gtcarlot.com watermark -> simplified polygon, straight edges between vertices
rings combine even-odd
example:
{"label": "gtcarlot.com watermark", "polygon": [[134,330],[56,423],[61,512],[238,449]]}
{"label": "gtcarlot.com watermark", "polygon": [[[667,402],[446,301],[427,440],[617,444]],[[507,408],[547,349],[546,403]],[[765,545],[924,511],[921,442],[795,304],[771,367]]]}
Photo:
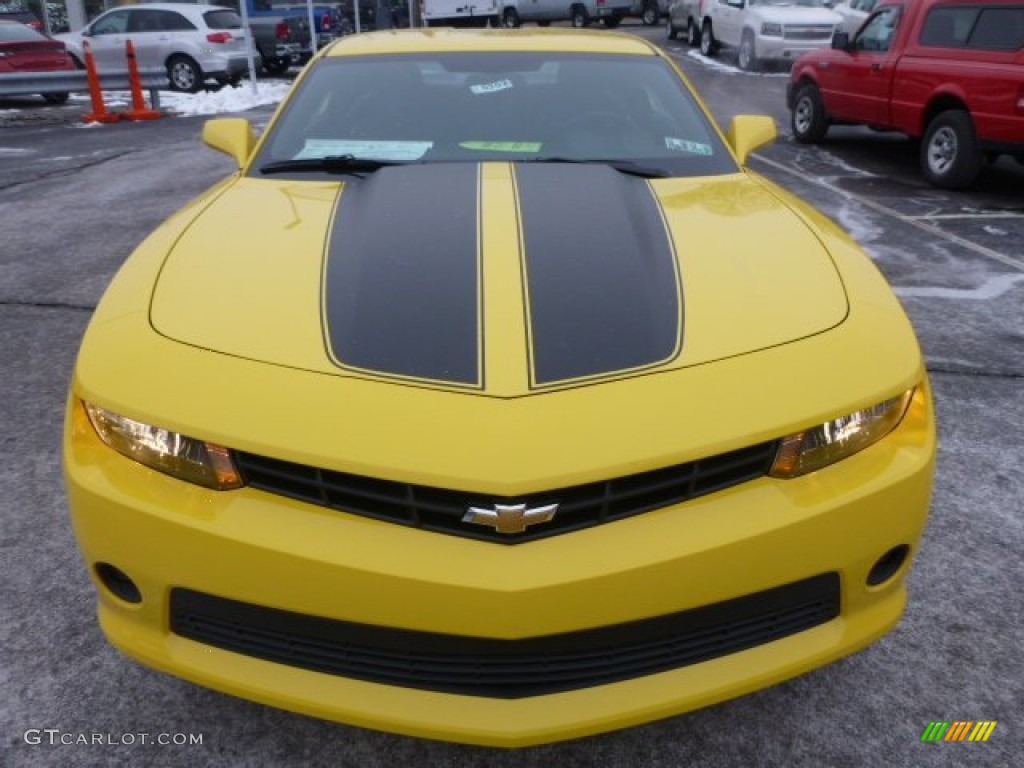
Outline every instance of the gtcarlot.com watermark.
{"label": "gtcarlot.com watermark", "polygon": [[32,728],[25,731],[23,735],[24,742],[29,745],[65,746],[195,746],[203,744],[203,734],[185,733],[151,733],[147,732],[117,733],[75,732],[52,728]]}

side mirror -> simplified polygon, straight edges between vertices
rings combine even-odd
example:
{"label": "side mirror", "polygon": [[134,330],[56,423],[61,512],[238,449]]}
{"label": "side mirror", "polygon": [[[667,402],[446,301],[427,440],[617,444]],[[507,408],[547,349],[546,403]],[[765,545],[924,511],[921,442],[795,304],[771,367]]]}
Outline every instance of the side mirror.
{"label": "side mirror", "polygon": [[849,50],[850,40],[850,36],[848,32],[842,31],[838,31],[833,34],[830,48],[844,51]]}
{"label": "side mirror", "polygon": [[777,132],[775,120],[771,116],[748,115],[737,115],[731,120],[727,134],[727,140],[737,157],[741,165],[746,165],[749,154],[755,149],[776,140]]}
{"label": "side mirror", "polygon": [[243,167],[248,160],[256,143],[256,137],[251,125],[248,120],[241,118],[217,118],[209,120],[204,124],[202,136],[204,143],[212,148],[225,153],[234,158],[239,168]]}

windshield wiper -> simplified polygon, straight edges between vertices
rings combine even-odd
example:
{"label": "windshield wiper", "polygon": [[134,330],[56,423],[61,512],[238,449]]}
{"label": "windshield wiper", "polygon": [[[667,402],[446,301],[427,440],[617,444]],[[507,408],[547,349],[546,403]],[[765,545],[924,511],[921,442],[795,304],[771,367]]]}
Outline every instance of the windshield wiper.
{"label": "windshield wiper", "polygon": [[517,161],[529,163],[559,163],[582,164],[602,164],[610,167],[624,174],[646,178],[665,178],[673,175],[662,169],[641,165],[631,161],[608,159],[585,159],[554,156],[540,157]]}
{"label": "windshield wiper", "polygon": [[261,174],[270,174],[294,172],[304,172],[351,173],[372,172],[386,166],[402,165],[407,163],[403,161],[396,161],[362,158],[349,154],[287,160],[265,164],[258,169]]}

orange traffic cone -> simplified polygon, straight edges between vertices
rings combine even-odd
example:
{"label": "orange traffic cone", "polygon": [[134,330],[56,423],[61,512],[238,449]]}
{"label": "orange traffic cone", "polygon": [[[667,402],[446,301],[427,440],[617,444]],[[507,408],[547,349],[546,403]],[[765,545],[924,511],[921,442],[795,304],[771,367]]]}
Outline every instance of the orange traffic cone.
{"label": "orange traffic cone", "polygon": [[143,97],[136,56],[133,41],[129,38],[126,42],[126,55],[129,71],[129,78],[132,97],[132,108],[119,113],[124,119],[133,120],[150,120],[160,118],[164,116],[162,112],[148,108]]}
{"label": "orange traffic cone", "polygon": [[92,107],[92,112],[83,115],[82,120],[87,123],[97,122],[104,123],[110,123],[119,121],[119,115],[107,111],[104,102],[94,58],[88,40],[83,40],[83,49]]}

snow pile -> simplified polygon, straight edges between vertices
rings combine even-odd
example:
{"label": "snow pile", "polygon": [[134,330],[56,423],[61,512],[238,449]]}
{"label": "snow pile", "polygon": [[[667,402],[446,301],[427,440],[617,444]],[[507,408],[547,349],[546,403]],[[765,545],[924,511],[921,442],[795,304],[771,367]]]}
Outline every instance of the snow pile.
{"label": "snow pile", "polygon": [[[291,86],[291,81],[275,80],[263,80],[256,83],[255,92],[251,81],[244,81],[237,87],[224,87],[214,91],[207,91],[193,94],[161,90],[159,96],[161,110],[171,115],[196,116],[242,112],[261,106],[277,104],[285,98]],[[104,91],[104,100],[107,108],[120,108],[131,105],[131,93],[126,91]],[[87,94],[74,94],[71,98],[75,101],[89,101]],[[143,90],[148,105],[149,91]]]}

